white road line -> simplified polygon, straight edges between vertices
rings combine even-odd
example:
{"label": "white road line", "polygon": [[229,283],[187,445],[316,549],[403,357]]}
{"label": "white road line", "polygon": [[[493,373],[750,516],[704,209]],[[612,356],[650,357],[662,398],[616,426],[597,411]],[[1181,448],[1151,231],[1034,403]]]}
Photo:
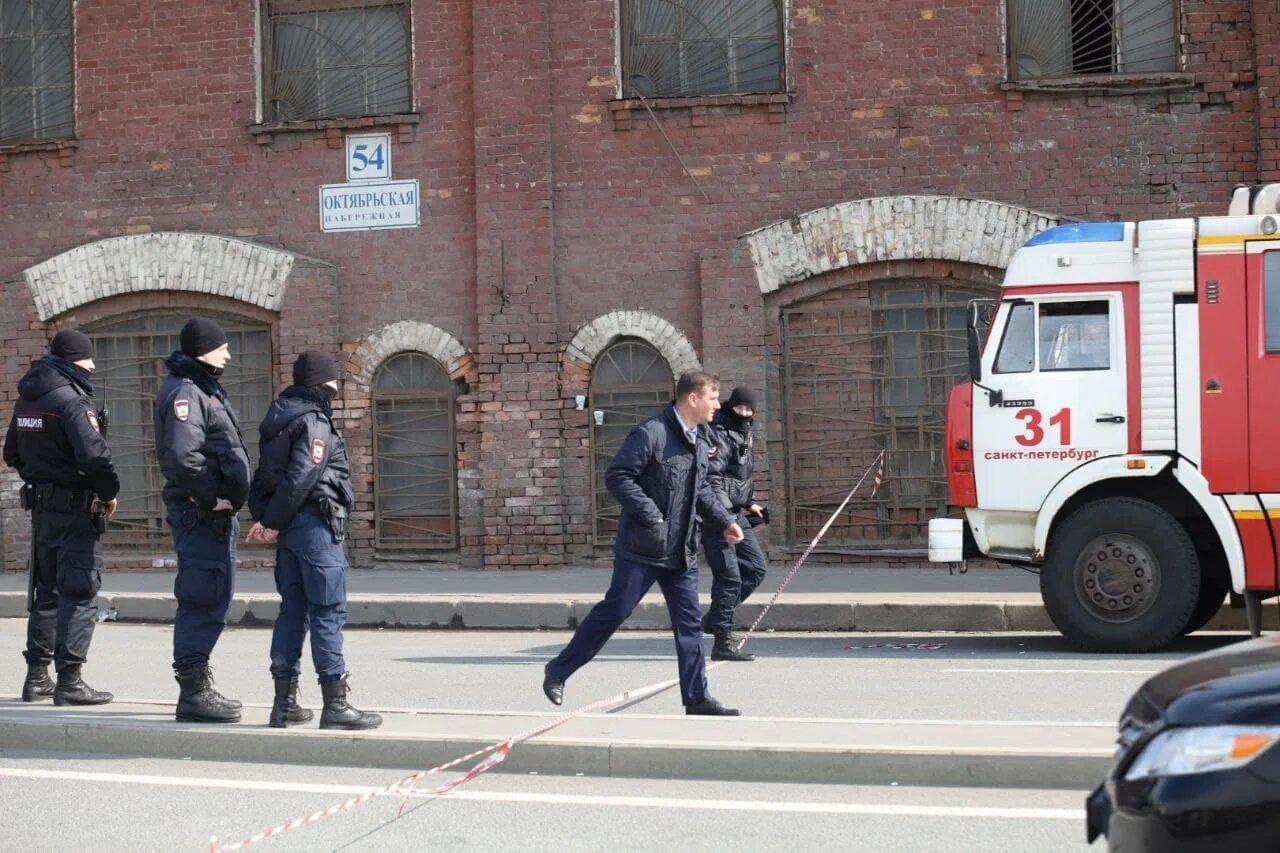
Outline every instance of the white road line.
{"label": "white road line", "polygon": [[986,673],[1009,674],[1081,674],[1138,675],[1149,676],[1157,674],[1163,670],[1107,669],[1025,668],[944,668],[942,672],[955,673]]}
{"label": "white road line", "polygon": [[[1084,809],[905,805],[885,803],[793,802],[618,796],[457,790],[441,798],[469,801],[675,809],[857,815],[882,815],[912,817],[948,817],[1078,821],[1084,818]],[[0,778],[70,781],[250,791],[323,794],[337,796],[351,796],[365,793],[375,788],[311,783],[221,779],[11,768],[0,768]],[[401,798],[402,794],[386,793],[388,797]]]}

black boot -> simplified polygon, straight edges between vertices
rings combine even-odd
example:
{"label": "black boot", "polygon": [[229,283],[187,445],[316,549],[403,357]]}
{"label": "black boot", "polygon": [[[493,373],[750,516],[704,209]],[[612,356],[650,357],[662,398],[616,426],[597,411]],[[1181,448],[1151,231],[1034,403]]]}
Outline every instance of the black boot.
{"label": "black boot", "polygon": [[755,660],[755,656],[740,650],[741,640],[729,630],[716,630],[715,639],[711,654],[712,660],[742,662]]}
{"label": "black boot", "polygon": [[283,728],[289,725],[308,722],[314,718],[313,712],[300,706],[297,701],[298,685],[297,676],[286,678],[274,678],[275,696],[269,719],[269,727]]}
{"label": "black boot", "polygon": [[59,706],[78,706],[107,704],[113,700],[113,695],[108,692],[94,690],[81,679],[81,665],[68,665],[58,672],[57,682],[54,693],[54,705]]}
{"label": "black boot", "polygon": [[207,665],[193,665],[177,670],[174,675],[180,686],[180,692],[176,708],[175,719],[180,722],[206,722],[215,723],[240,721],[241,709],[234,706],[212,688],[212,681]]}
{"label": "black boot", "polygon": [[22,686],[21,700],[25,702],[32,702],[54,695],[55,685],[48,672],[48,664],[42,663],[28,663],[27,675]]}
{"label": "black boot", "polygon": [[208,679],[208,687],[211,693],[216,697],[218,701],[238,711],[242,710],[242,701],[224,696],[218,691],[214,685],[211,666],[206,666]]}
{"label": "black boot", "polygon": [[319,729],[336,729],[363,730],[376,728],[382,724],[381,715],[363,712],[347,703],[346,699],[349,689],[347,680],[348,676],[344,675],[335,681],[320,682],[324,703],[319,725]]}
{"label": "black boot", "polygon": [[717,700],[707,695],[703,701],[693,705],[686,705],[686,715],[727,716],[740,716],[740,710],[725,706]]}

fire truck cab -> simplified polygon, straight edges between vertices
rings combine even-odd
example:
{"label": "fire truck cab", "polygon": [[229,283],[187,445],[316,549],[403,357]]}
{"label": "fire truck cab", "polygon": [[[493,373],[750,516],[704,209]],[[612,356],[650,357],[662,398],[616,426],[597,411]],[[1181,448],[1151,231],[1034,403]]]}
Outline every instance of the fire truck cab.
{"label": "fire truck cab", "polygon": [[945,563],[978,556],[1039,567],[1042,596],[1049,616],[1064,636],[1082,648],[1103,651],[1151,651],[1208,623],[1230,590],[1243,595],[1253,633],[1261,627],[1261,601],[1280,592],[1280,184],[1235,189],[1227,216],[1117,223],[1069,224],[1043,231],[1015,252],[997,302],[970,305],[970,380],[952,388],[947,409],[945,454],[951,502],[964,516],[930,521],[930,559]]}

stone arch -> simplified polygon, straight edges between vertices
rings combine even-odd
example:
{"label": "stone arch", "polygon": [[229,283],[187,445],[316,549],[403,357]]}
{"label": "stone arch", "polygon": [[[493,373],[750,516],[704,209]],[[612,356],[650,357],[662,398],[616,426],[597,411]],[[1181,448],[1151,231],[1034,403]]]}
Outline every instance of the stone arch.
{"label": "stone arch", "polygon": [[436,359],[452,379],[460,379],[465,373],[470,360],[468,351],[460,340],[445,330],[431,324],[417,321],[400,321],[385,326],[368,336],[351,355],[352,378],[364,388],[370,387],[374,372],[385,359],[399,352],[410,351],[422,352]]}
{"label": "stone arch", "polygon": [[1060,217],[1019,206],[990,200],[948,196],[910,195],[869,198],[838,203],[764,226],[742,235],[748,243],[761,294],[770,294],[787,285],[831,271],[870,263],[925,260],[959,261],[997,269],[1005,269],[1014,251],[1033,235],[1060,223]]}
{"label": "stone arch", "polygon": [[701,363],[693,346],[681,331],[663,318],[649,312],[634,310],[619,310],[602,315],[580,327],[566,348],[566,352],[570,357],[591,365],[608,345],[620,337],[635,337],[650,343],[664,356],[675,377],[686,371],[701,369]]}
{"label": "stone arch", "polygon": [[296,258],[294,254],[236,238],[192,232],[162,232],[108,238],[78,246],[24,270],[24,275],[40,321],[46,321],[93,301],[122,294],[151,291],[181,291],[222,296],[278,312],[283,302],[287,281]]}

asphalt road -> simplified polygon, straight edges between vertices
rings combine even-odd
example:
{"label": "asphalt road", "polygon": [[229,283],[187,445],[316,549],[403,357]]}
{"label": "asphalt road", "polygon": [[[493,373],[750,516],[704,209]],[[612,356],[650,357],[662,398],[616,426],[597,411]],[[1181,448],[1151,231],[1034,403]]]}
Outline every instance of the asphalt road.
{"label": "asphalt road", "polygon": [[[385,795],[255,845],[253,850],[530,850],[534,851],[711,849],[767,851],[840,850],[892,853],[974,853],[999,849],[1059,853],[1085,850],[1082,795],[1063,791],[783,785],[523,776],[488,774],[445,797],[429,799]],[[7,849],[48,850],[82,849],[148,851],[209,850],[211,835],[223,846],[397,781],[388,771],[111,758],[72,754],[51,756],[13,753],[0,755],[0,835]]]}
{"label": "asphalt road", "polygon": [[[708,674],[712,694],[754,716],[933,720],[1060,721],[1113,723],[1127,697],[1145,679],[1179,658],[1241,639],[1238,635],[1200,635],[1180,641],[1173,650],[1153,655],[1090,655],[1074,652],[1055,634],[926,634],[910,635],[762,633],[747,648],[760,656],[756,662],[723,664]],[[550,707],[541,693],[542,666],[569,638],[568,632],[446,632],[354,629],[346,633],[347,661],[352,674],[353,700],[358,706],[503,711],[545,711]],[[122,624],[100,623],[85,671],[86,681],[123,699],[174,701],[177,689],[170,670],[171,627]],[[567,682],[566,705],[572,708],[603,696],[676,677],[671,635],[654,631],[615,634],[598,658]],[[228,630],[212,657],[220,690],[245,702],[270,704],[272,691],[268,668],[269,628]],[[0,695],[17,696],[24,670],[19,653],[24,644],[25,621],[0,619],[0,648],[11,649],[10,664],[0,671]],[[632,707],[624,713],[680,713],[678,696],[671,690]],[[302,700],[314,707],[319,696],[309,658],[304,658]]]}

